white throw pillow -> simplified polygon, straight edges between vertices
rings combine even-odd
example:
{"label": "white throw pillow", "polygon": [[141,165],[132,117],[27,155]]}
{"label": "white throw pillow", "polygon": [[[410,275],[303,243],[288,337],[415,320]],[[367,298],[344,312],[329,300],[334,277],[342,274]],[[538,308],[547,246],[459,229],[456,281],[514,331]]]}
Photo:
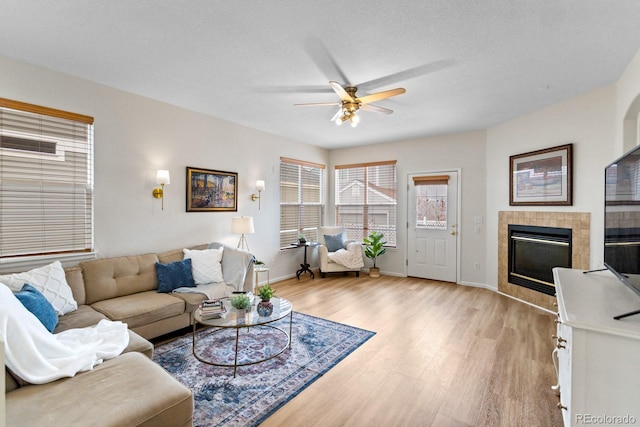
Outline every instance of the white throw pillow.
{"label": "white throw pillow", "polygon": [[32,285],[41,292],[54,308],[59,316],[76,310],[78,306],[75,300],[71,289],[66,280],[64,269],[59,261],[56,261],[51,264],[25,272],[0,276],[0,282],[5,284],[15,293],[20,291],[25,283]]}
{"label": "white throw pillow", "polygon": [[196,285],[219,282],[223,281],[222,267],[221,264],[224,246],[217,249],[195,250],[183,249],[185,259],[190,257],[192,264],[192,274]]}

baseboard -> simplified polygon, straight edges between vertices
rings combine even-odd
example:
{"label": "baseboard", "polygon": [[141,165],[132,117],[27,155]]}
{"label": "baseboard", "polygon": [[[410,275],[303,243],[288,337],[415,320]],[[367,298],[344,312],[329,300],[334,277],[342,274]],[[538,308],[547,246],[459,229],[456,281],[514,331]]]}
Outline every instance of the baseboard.
{"label": "baseboard", "polygon": [[524,300],[515,297],[499,291],[495,291],[499,294],[504,296],[515,300],[521,302],[530,306],[541,310],[551,314],[558,314],[555,312],[540,306],[536,305]]}
{"label": "baseboard", "polygon": [[472,282],[466,281],[459,281],[458,284],[466,286],[481,288],[497,292],[497,288],[483,283]]}

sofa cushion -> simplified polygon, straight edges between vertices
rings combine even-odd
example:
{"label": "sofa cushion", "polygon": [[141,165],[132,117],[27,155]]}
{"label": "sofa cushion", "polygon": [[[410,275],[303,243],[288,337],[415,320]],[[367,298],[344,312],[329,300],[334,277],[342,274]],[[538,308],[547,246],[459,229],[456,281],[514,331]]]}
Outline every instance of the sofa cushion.
{"label": "sofa cushion", "polygon": [[192,259],[185,259],[180,261],[163,264],[159,262],[155,264],[158,282],[158,292],[164,293],[171,292],[175,289],[181,287],[196,287],[192,274]]}
{"label": "sofa cushion", "polygon": [[159,261],[156,254],[145,254],[147,255],[130,256],[101,259],[82,262],[78,265],[82,268],[86,292],[86,304],[92,304],[96,302],[157,289],[157,278],[154,264]]}
{"label": "sofa cushion", "polygon": [[68,378],[42,385],[33,385],[20,388],[6,394],[6,426],[67,425],[91,425],[96,427],[189,425],[193,414],[193,396],[191,390],[181,384],[158,365],[139,353],[125,353],[96,367],[91,371],[81,373],[72,378]]}
{"label": "sofa cushion", "polygon": [[25,284],[22,288],[20,292],[14,294],[16,297],[28,311],[32,313],[45,327],[50,332],[52,333],[58,322],[58,316],[54,308],[44,296],[36,288],[29,284]]}
{"label": "sofa cushion", "polygon": [[345,243],[346,238],[345,233],[340,233],[331,235],[325,234],[324,237],[326,244],[327,250],[330,252],[335,252],[340,249],[344,249]]}
{"label": "sofa cushion", "polygon": [[36,268],[26,272],[0,276],[0,283],[4,283],[14,292],[19,292],[25,283],[29,283],[39,290],[52,305],[59,316],[77,309],[77,303],[74,298],[72,291],[67,282],[64,269],[59,261],[56,261],[43,267]]}
{"label": "sofa cushion", "polygon": [[[208,298],[206,294],[200,293],[189,293],[177,292],[172,294],[173,297],[179,298],[185,301],[186,306],[185,311],[192,313],[198,308],[200,304],[203,300]],[[232,288],[226,291],[225,296],[229,296],[233,292]],[[219,284],[227,288],[228,286],[224,284]]]}
{"label": "sofa cushion", "polygon": [[202,284],[215,283],[223,281],[222,267],[221,263],[223,255],[224,247],[214,249],[196,250],[184,249],[184,259],[192,259],[192,267],[193,277],[196,284]]}
{"label": "sofa cushion", "polygon": [[107,316],[110,320],[118,320],[128,324],[131,329],[160,320],[185,313],[185,302],[181,299],[165,293],[159,293],[155,291],[147,291],[125,296],[108,299],[91,304],[91,307]]}
{"label": "sofa cushion", "polygon": [[85,288],[82,273],[82,269],[78,266],[71,267],[65,267],[64,269],[67,282],[72,291],[73,296],[78,306],[81,305],[86,304],[86,299]]}
{"label": "sofa cushion", "polygon": [[105,315],[95,310],[91,306],[85,305],[80,305],[76,311],[67,314],[58,318],[58,324],[53,333],[59,333],[68,329],[89,327],[97,324],[101,319],[109,319]]}

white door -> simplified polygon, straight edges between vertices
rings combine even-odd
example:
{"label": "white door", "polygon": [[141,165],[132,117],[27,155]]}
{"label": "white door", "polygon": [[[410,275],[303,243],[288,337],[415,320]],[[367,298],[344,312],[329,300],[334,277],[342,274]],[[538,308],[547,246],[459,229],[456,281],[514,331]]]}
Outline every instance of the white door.
{"label": "white door", "polygon": [[413,174],[408,174],[408,251],[407,272],[408,276],[451,282],[457,282],[457,255],[458,233],[457,217],[458,191],[458,171],[449,171],[448,172]]}

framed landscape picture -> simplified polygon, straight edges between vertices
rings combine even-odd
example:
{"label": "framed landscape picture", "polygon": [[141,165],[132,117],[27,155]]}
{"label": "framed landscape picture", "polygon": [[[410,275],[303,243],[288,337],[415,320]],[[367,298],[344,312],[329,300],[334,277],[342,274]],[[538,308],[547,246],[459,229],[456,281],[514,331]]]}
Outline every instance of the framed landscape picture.
{"label": "framed landscape picture", "polygon": [[237,211],[237,173],[186,167],[187,172],[186,183],[187,187],[186,194],[186,212],[236,211]]}
{"label": "framed landscape picture", "polygon": [[549,205],[572,205],[572,143],[561,146],[510,156],[510,205],[514,206]]}

